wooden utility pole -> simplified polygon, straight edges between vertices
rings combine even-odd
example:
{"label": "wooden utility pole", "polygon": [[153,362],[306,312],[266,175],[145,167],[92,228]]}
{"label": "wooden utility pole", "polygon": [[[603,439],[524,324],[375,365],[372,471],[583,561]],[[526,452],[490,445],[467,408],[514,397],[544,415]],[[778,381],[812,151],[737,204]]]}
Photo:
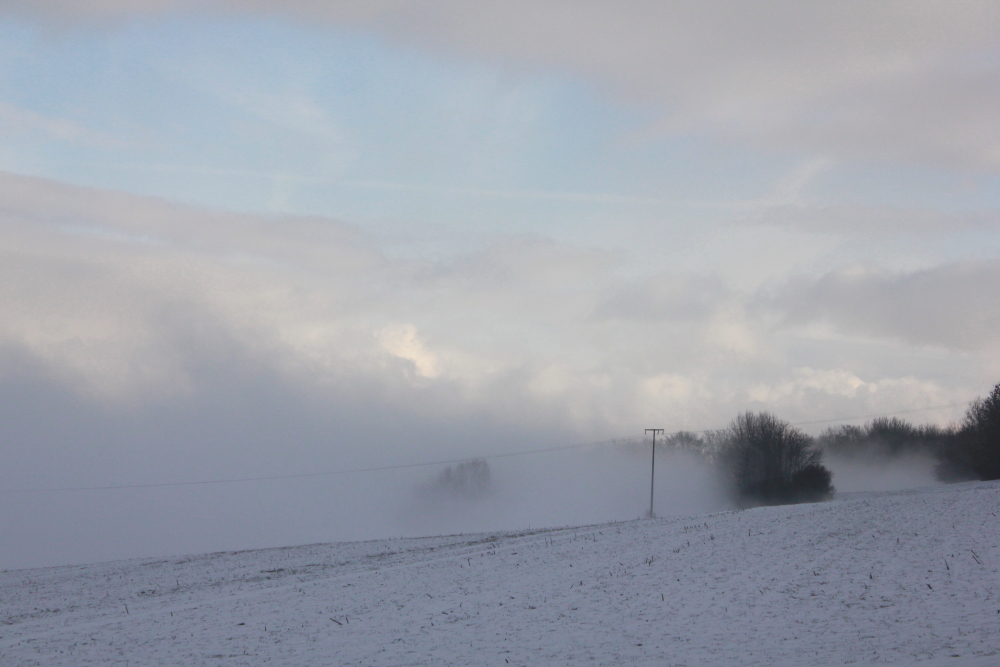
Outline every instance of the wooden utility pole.
{"label": "wooden utility pole", "polygon": [[650,433],[651,431],[653,435],[652,448],[651,473],[650,495],[649,518],[656,518],[653,509],[654,484],[655,464],[655,457],[656,433],[664,434],[664,429],[653,429],[645,429],[645,433]]}

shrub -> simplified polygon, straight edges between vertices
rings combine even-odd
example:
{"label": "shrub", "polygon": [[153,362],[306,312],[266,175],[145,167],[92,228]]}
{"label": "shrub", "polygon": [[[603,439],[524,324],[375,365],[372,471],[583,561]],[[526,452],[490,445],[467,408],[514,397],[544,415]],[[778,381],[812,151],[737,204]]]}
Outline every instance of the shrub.
{"label": "shrub", "polygon": [[793,475],[791,485],[792,497],[801,502],[817,502],[823,500],[833,493],[834,489],[832,485],[832,473],[822,465],[812,463]]}
{"label": "shrub", "polygon": [[822,453],[815,446],[812,438],[771,414],[746,412],[735,419],[729,427],[719,460],[730,478],[734,494],[740,502],[754,504],[777,504],[816,501],[829,497],[834,490],[831,484],[832,474],[821,463]]}

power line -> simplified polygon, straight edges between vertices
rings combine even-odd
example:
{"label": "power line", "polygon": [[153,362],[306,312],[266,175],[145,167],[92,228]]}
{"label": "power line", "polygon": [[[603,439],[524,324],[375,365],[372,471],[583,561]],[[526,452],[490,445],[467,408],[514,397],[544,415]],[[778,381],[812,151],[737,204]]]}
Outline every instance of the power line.
{"label": "power line", "polygon": [[540,449],[425,462],[319,472],[282,475],[176,482],[98,486],[0,490],[0,493],[29,493],[75,491],[90,491],[188,486],[266,481],[362,473],[442,465],[488,459],[496,459],[592,447],[606,445],[615,441],[609,440]]}
{"label": "power line", "polygon": [[[0,493],[29,493],[94,491],[192,486],[270,481],[374,472],[453,464],[479,460],[490,460],[611,445],[630,440],[632,438],[614,438],[606,440],[577,444],[496,454],[424,462],[306,473],[192,481],[96,486],[23,489],[0,489]],[[968,403],[954,403],[950,404],[882,413],[792,423],[797,426],[891,416],[968,405]],[[708,433],[716,429],[702,429],[691,433]]]}

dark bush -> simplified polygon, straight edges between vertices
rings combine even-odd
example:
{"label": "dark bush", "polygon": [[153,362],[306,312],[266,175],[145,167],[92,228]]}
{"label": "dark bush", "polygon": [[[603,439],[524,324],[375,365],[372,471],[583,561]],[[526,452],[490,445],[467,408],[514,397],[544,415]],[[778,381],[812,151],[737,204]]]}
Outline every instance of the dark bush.
{"label": "dark bush", "polygon": [[832,485],[832,473],[822,465],[815,464],[807,466],[795,474],[792,479],[792,496],[802,502],[817,502],[823,500],[833,493],[834,489]]}
{"label": "dark bush", "polygon": [[939,453],[938,462],[934,468],[935,476],[939,481],[951,483],[981,479],[964,455],[960,435],[956,434],[949,446]]}
{"label": "dark bush", "polygon": [[729,476],[734,494],[742,504],[776,504],[817,501],[829,497],[834,490],[831,484],[832,474],[821,463],[822,453],[815,446],[812,438],[771,414],[746,412],[735,419],[728,430],[719,460]]}

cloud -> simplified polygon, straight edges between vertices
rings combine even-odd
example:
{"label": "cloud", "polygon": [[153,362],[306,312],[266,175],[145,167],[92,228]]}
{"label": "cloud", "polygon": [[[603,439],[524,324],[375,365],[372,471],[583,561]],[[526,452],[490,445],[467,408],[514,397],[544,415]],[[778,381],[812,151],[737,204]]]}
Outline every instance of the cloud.
{"label": "cloud", "polygon": [[[618,434],[655,415],[688,429],[713,426],[753,399],[751,388],[763,382],[779,384],[799,367],[856,375],[871,383],[912,374],[904,365],[883,368],[873,378],[860,360],[786,348],[779,331],[821,324],[921,346],[932,340],[962,352],[990,348],[992,263],[897,277],[870,271],[833,273],[819,280],[794,279],[765,297],[727,286],[717,274],[669,272],[628,276],[618,254],[527,236],[491,238],[484,246],[441,259],[389,258],[370,237],[351,225],[323,218],[253,216],[214,212],[133,195],[68,186],[42,179],[0,173],[0,343],[82,396],[112,405],[197,400],[210,379],[252,367],[311,396],[318,405],[347,395],[411,415],[423,411],[447,420],[483,415],[577,433],[582,437]],[[959,333],[933,320],[941,312],[968,325]],[[918,297],[929,301],[928,311],[920,310]],[[838,394],[825,384],[815,389]]]}
{"label": "cloud", "polygon": [[610,295],[594,310],[597,319],[614,318],[679,322],[688,320],[703,321],[711,316],[729,295],[728,291],[717,277],[709,275],[698,276],[663,272],[653,276],[637,280]]}
{"label": "cloud", "polygon": [[429,352],[418,338],[416,327],[410,323],[398,325],[390,325],[383,328],[378,335],[379,340],[385,350],[394,356],[412,362],[418,375],[428,378],[433,378],[439,375],[437,355]]}
{"label": "cloud", "polygon": [[32,13],[63,23],[141,18],[179,12],[284,17],[374,31],[398,42],[449,54],[493,60],[517,67],[536,67],[568,71],[603,82],[605,89],[659,109],[659,131],[669,135],[703,132],[768,150],[788,150],[849,160],[881,160],[967,170],[996,171],[1000,164],[1000,86],[995,85],[1000,71],[995,55],[1000,45],[1000,11],[994,2],[914,2],[806,4],[781,0],[753,4],[632,1],[615,3],[550,0],[489,4],[450,0],[415,2],[321,2],[313,0],[189,2],[185,0],[147,0],[143,2],[49,0],[8,3],[9,10]]}
{"label": "cloud", "polygon": [[[225,214],[148,198],[0,172],[0,402],[5,406],[0,489],[93,486],[265,476],[411,463],[520,451],[641,433],[642,428],[695,429],[722,427],[741,409],[768,409],[793,422],[939,405],[968,399],[977,393],[994,357],[996,262],[962,263],[904,275],[867,268],[787,281],[766,294],[739,289],[710,272],[637,274],[618,254],[532,236],[499,236],[445,259],[393,258],[359,228],[332,219]],[[419,529],[398,516],[421,472],[373,477],[319,477],[303,483],[173,489],[153,494],[75,496],[69,510],[64,496],[33,495],[22,502],[0,504],[0,517],[11,530],[0,560],[20,565],[395,534]],[[580,481],[568,477],[543,488],[511,478],[511,485],[550,505],[494,516],[492,520],[566,522],[630,516],[634,487],[625,471],[602,463],[586,469],[605,480],[609,504],[566,511],[564,491]],[[548,479],[565,465],[514,464],[528,479]],[[941,346],[933,364],[913,360],[929,344]],[[929,413],[936,422],[956,415]]]}
{"label": "cloud", "polygon": [[[1000,162],[996,87],[997,9],[978,3],[768,4],[537,2],[106,1],[38,1],[2,5],[64,29],[105,29],[133,20],[175,20],[262,17],[375,33],[396,47],[488,62],[511,71],[546,70],[592,81],[605,93],[653,112],[644,139],[699,135],[793,155],[794,167],[755,200],[705,206],[736,219],[682,219],[671,199],[567,191],[396,182],[387,174],[362,175],[343,186],[476,200],[476,208],[503,217],[496,204],[575,204],[587,218],[586,204],[641,204],[646,223],[615,219],[611,242],[641,226],[643,257],[525,234],[482,234],[443,255],[407,252],[406,241],[329,218],[235,214],[0,172],[0,400],[6,406],[0,489],[239,477],[386,465],[507,452],[640,433],[644,427],[721,428],[740,410],[768,409],[793,422],[933,406],[969,399],[997,374],[999,261],[922,262],[920,271],[891,271],[874,263],[854,265],[872,234],[927,232],[928,246],[944,231],[974,236],[997,225],[993,211],[962,213],[857,205],[811,206],[804,193],[829,170],[852,160],[883,160],[964,170],[995,170]],[[193,530],[213,536],[236,516],[267,515],[271,544],[391,533],[400,527],[387,519],[415,479],[325,480],[326,486],[171,495],[165,503],[149,498],[145,509],[183,533],[223,496],[231,505]],[[194,76],[160,62],[165,72],[262,124],[276,127],[292,147],[308,145],[329,155],[316,174],[317,183],[358,158],[354,137],[320,101],[285,78],[265,87],[209,65]],[[43,520],[30,504],[2,506],[37,531],[56,525],[77,532],[118,510],[131,521],[118,535],[155,524],[114,498],[64,510],[55,503]],[[103,147],[113,141],[82,126],[0,103],[0,117],[13,131]],[[608,483],[609,505],[627,511],[635,483]],[[544,481],[563,465],[523,466]],[[182,541],[180,549],[232,548],[233,544]],[[552,503],[552,488],[512,485]],[[545,521],[589,520],[594,514],[547,514]],[[611,466],[598,459],[586,474],[602,480]],[[281,531],[304,515],[310,532]],[[260,531],[248,520],[236,546]],[[930,412],[926,419],[942,422],[955,414]],[[478,158],[495,164],[491,151],[473,151]]]}
{"label": "cloud", "polygon": [[[0,252],[3,256],[3,341],[18,345],[82,381],[99,394],[124,397],[144,388],[161,393],[167,386],[179,390],[188,383],[186,364],[192,356],[216,351],[187,349],[220,338],[231,338],[217,347],[235,344],[244,349],[294,355],[335,366],[339,337],[352,338],[351,314],[363,313],[364,269],[381,263],[377,253],[351,243],[353,231],[334,222],[303,219],[285,222],[200,211],[140,197],[56,185],[46,180],[2,175]],[[304,284],[303,276],[320,265],[327,276],[352,276],[323,293]],[[346,314],[333,326],[324,315],[338,309]]]}
{"label": "cloud", "polygon": [[761,299],[761,307],[774,309],[785,326],[824,325],[846,334],[892,339],[912,345],[928,345],[969,352],[995,350],[1000,343],[1000,303],[995,287],[1000,279],[1000,260],[992,260],[955,262],[920,271],[895,273],[862,266],[841,269],[816,278],[794,278]]}
{"label": "cloud", "polygon": [[0,101],[0,135],[17,135],[29,133],[38,133],[50,140],[69,142],[75,144],[101,148],[122,148],[125,144],[121,140],[84,126],[69,119],[46,116],[25,108]]}
{"label": "cloud", "polygon": [[[530,413],[564,426],[569,402],[583,399],[554,394],[541,404],[529,388],[533,380],[568,364],[577,380],[596,360],[586,335],[566,345],[565,331],[588,316],[615,264],[609,253],[569,247],[531,237],[499,238],[484,248],[444,262],[388,259],[372,240],[350,225],[319,218],[273,218],[212,212],[133,195],[67,186],[37,178],[0,173],[0,306],[6,314],[0,326],[0,342],[79,393],[114,404],[199,396],[204,369],[252,363],[319,397],[367,389],[373,402],[388,401],[406,412],[419,404],[452,416],[492,410],[501,419]],[[614,428],[613,422],[575,424],[575,428]]]}
{"label": "cloud", "polygon": [[835,204],[822,206],[789,204],[768,207],[759,214],[757,222],[818,232],[869,236],[878,235],[896,235],[901,233],[952,234],[972,231],[996,229],[1000,223],[1000,215],[994,210],[982,210],[957,213],[947,213],[928,208],[849,204]]}

